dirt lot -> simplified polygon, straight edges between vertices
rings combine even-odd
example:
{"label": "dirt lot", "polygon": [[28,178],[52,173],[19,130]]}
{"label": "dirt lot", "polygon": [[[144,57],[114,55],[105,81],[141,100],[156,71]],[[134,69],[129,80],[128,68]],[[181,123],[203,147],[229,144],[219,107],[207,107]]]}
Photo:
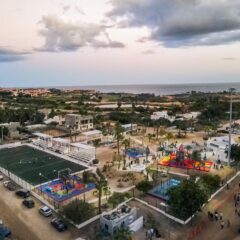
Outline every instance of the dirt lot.
{"label": "dirt lot", "polygon": [[11,192],[3,187],[2,183],[0,181],[0,218],[4,220],[4,224],[11,229],[12,233],[12,239],[17,240],[70,240],[77,238],[77,234],[76,230],[71,227],[67,232],[61,233],[57,232],[50,224],[51,218],[46,218],[42,216],[38,213],[38,208],[41,204],[36,200],[34,199],[36,204],[35,208],[31,209],[25,208],[22,204],[22,199],[15,196],[15,192]]}

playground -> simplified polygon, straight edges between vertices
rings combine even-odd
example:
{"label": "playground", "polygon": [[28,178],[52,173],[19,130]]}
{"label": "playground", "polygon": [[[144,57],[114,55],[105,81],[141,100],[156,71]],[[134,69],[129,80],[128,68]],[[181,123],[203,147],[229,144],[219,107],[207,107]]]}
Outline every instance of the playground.
{"label": "playground", "polygon": [[170,179],[159,185],[155,187],[147,193],[150,195],[154,197],[158,198],[162,200],[167,201],[168,199],[167,191],[171,188],[179,185],[182,182],[179,180],[175,179],[171,178],[173,179]]}
{"label": "playground", "polygon": [[58,178],[58,172],[63,169],[71,169],[71,173],[79,172],[80,171],[86,169],[86,167],[72,162],[44,151],[25,145],[16,147],[8,148],[4,148],[0,150],[0,167],[1,167],[20,178],[34,186],[38,185],[45,182]]}
{"label": "playground", "polygon": [[185,169],[191,169],[195,170],[208,172],[210,171],[213,164],[213,162],[205,160],[200,162],[201,161],[196,161],[192,159],[188,158],[186,158],[186,155],[185,150],[183,145],[181,145],[177,151],[175,152],[177,153],[171,152],[170,152],[161,159],[158,163],[159,165],[167,167],[171,167]]}
{"label": "playground", "polygon": [[79,177],[75,175],[65,174],[67,175],[62,175],[57,179],[39,186],[37,189],[41,192],[45,194],[56,202],[61,203],[72,198],[77,196],[85,192],[91,191],[91,190],[95,188],[95,185],[92,183],[83,184]]}

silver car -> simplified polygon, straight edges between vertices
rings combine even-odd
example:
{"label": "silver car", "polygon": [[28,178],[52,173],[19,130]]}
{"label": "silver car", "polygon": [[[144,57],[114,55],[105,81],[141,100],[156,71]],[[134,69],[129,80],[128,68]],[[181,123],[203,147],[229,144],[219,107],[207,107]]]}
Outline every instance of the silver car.
{"label": "silver car", "polygon": [[43,206],[39,208],[39,211],[43,216],[48,217],[52,215],[52,211],[49,207],[45,206]]}

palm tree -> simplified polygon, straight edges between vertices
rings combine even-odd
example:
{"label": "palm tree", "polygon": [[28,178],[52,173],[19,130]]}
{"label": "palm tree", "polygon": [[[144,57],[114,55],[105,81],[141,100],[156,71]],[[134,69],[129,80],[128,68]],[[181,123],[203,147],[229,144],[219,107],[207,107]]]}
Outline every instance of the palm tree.
{"label": "palm tree", "polygon": [[115,127],[115,134],[114,136],[117,141],[117,145],[118,155],[120,155],[120,142],[123,138],[123,134],[124,130],[120,123],[118,121]]}
{"label": "palm tree", "polygon": [[123,168],[125,171],[126,167],[126,156],[127,148],[131,147],[130,146],[130,139],[125,139],[122,144],[123,144],[125,149],[124,150],[124,166]]}
{"label": "palm tree", "polygon": [[98,213],[101,214],[101,207],[102,197],[104,190],[108,185],[107,179],[105,177],[99,169],[97,167],[96,174],[93,175],[95,186],[98,192]]}
{"label": "palm tree", "polygon": [[[82,175],[82,182],[84,185],[84,189],[86,185],[90,180],[90,175],[88,171],[84,171]],[[85,190],[84,192],[84,203],[86,199],[85,194]]]}

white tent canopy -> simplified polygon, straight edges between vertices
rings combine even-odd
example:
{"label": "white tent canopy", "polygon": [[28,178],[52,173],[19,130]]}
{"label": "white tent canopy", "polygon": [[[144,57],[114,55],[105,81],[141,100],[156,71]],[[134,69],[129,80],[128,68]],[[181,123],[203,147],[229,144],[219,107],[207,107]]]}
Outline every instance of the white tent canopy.
{"label": "white tent canopy", "polygon": [[87,137],[89,137],[93,135],[101,134],[103,133],[99,130],[91,130],[93,131],[84,132],[81,134]]}
{"label": "white tent canopy", "polygon": [[53,141],[61,144],[67,144],[65,145],[70,144],[70,140],[61,138],[53,138]]}
{"label": "white tent canopy", "polygon": [[33,135],[43,139],[51,139],[52,137],[52,136],[38,132],[34,132],[36,133],[33,133]]}

